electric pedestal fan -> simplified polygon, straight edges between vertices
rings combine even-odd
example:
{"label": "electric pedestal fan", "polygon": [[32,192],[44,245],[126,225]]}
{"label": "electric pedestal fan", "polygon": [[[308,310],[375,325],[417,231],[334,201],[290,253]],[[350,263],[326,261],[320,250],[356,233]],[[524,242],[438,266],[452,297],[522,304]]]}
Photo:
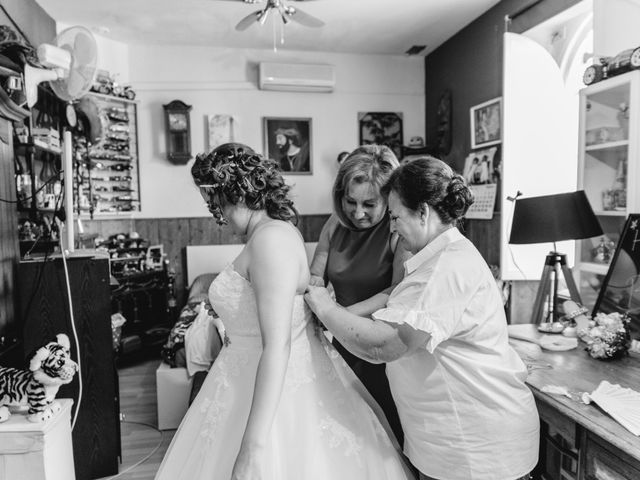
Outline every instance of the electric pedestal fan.
{"label": "electric pedestal fan", "polygon": [[[33,107],[37,101],[38,85],[44,81],[48,81],[51,88],[58,98],[67,102],[66,113],[67,122],[71,128],[75,127],[77,121],[74,103],[88,92],[94,81],[97,69],[97,45],[93,34],[83,26],[73,26],[59,33],[52,44],[41,44],[37,49],[38,58],[42,65],[48,68],[41,69],[25,65],[25,90],[28,108]],[[71,131],[65,129],[63,136],[63,162],[64,194],[65,201],[67,250],[73,253],[75,240],[74,233],[73,210],[73,175],[72,136]]]}

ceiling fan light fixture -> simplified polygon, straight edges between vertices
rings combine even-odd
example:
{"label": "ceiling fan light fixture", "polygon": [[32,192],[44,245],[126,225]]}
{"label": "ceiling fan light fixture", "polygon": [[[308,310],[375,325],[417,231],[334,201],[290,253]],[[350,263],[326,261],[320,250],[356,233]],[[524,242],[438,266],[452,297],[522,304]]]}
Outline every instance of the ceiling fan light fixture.
{"label": "ceiling fan light fixture", "polygon": [[[234,28],[238,31],[242,31],[249,27],[252,23],[256,22],[262,25],[266,24],[266,18],[268,13],[271,9],[275,9],[280,13],[284,26],[292,20],[302,25],[316,28],[324,26],[324,22],[319,19],[300,10],[292,6],[286,4],[284,0],[267,0],[263,9],[255,11],[242,19]],[[262,0],[243,0],[247,3],[257,3]]]}
{"label": "ceiling fan light fixture", "polygon": [[280,11],[280,15],[282,19],[282,21],[284,25],[288,24],[291,20],[289,11],[286,9],[281,9]]}

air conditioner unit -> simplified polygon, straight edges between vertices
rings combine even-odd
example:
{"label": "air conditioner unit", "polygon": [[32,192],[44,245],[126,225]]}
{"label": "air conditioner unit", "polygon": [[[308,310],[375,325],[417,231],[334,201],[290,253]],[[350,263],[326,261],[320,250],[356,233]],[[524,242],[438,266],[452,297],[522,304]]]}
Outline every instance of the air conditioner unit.
{"label": "air conditioner unit", "polygon": [[335,70],[333,65],[319,64],[294,64],[261,62],[259,65],[259,88],[263,90],[291,91],[304,92],[332,92],[335,86]]}

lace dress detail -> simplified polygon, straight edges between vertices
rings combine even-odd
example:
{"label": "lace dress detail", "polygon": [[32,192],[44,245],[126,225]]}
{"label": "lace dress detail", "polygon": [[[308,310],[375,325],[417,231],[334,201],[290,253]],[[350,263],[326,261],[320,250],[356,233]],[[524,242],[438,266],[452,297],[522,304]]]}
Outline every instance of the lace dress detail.
{"label": "lace dress detail", "polygon": [[[361,480],[408,480],[413,478],[377,416],[380,410],[341,357],[323,335],[318,335],[311,320],[312,315],[301,296],[296,296],[291,323],[291,352],[280,402],[273,421],[261,476],[262,480],[329,480],[340,479]],[[229,340],[212,366],[200,391],[179,427],[157,475],[156,480],[229,480],[251,407],[256,372],[262,349],[255,296],[250,283],[229,266],[220,273],[209,289],[210,302],[224,323]]]}

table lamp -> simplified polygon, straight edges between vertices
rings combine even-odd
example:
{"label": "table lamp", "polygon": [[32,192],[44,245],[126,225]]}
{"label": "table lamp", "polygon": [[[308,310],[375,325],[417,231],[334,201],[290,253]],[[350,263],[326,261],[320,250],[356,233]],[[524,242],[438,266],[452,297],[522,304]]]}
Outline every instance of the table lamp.
{"label": "table lamp", "polygon": [[[519,199],[515,203],[511,232],[509,242],[511,244],[553,243],[553,250],[547,255],[535,301],[531,322],[537,324],[541,322],[545,300],[548,296],[550,303],[549,313],[552,322],[557,320],[557,297],[559,270],[561,269],[572,299],[581,304],[581,299],[570,269],[567,264],[566,255],[557,252],[556,241],[585,239],[604,234],[583,189],[578,191],[566,193]],[[552,278],[553,276],[553,293],[549,295]]]}

